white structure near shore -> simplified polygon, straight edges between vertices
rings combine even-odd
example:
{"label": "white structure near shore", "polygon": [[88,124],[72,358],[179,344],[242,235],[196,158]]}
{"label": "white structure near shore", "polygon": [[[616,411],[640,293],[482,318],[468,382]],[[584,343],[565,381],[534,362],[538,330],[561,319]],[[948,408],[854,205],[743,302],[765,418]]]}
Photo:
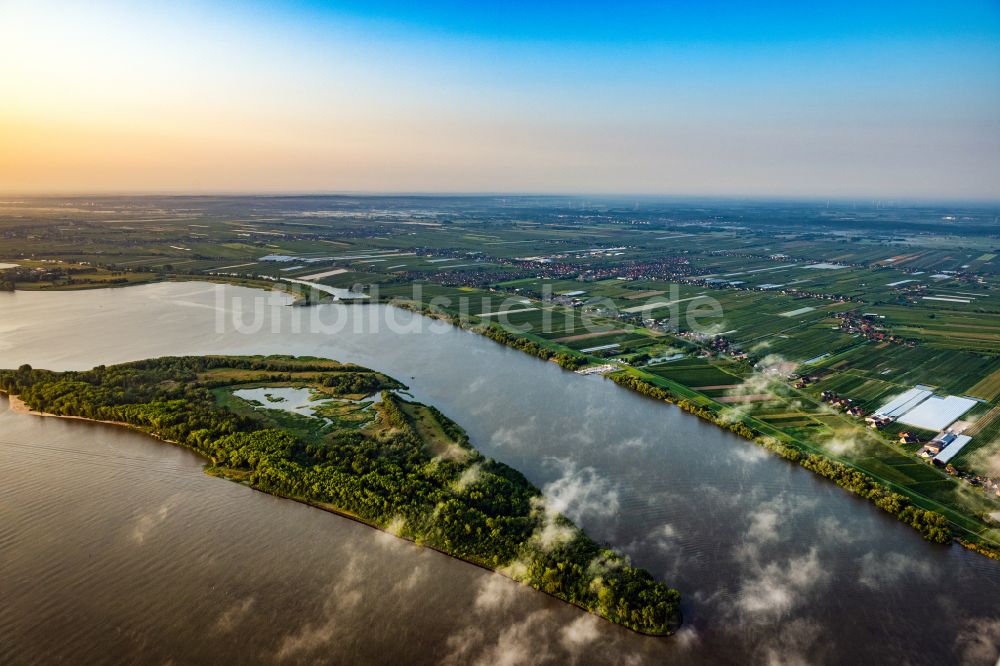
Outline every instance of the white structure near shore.
{"label": "white structure near shore", "polygon": [[930,387],[919,385],[894,398],[877,410],[873,416],[887,418],[911,426],[928,430],[941,431],[947,428],[977,404],[973,399],[954,396],[939,397],[934,395]]}
{"label": "white structure near shore", "polygon": [[972,437],[965,435],[955,435],[951,441],[932,459],[936,462],[943,465],[946,464],[960,452],[962,448],[972,440]]}
{"label": "white structure near shore", "polygon": [[975,400],[953,396],[941,397],[931,395],[901,416],[897,418],[898,422],[928,430],[942,430],[948,427],[977,404]]}

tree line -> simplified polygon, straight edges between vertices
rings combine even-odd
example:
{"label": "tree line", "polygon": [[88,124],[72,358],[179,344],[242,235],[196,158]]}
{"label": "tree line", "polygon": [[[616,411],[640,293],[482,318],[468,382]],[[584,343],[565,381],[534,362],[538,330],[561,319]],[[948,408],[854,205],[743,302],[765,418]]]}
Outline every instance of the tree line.
{"label": "tree line", "polygon": [[673,393],[626,372],[619,372],[607,376],[614,382],[648,397],[673,404],[685,411],[765,447],[786,459],[828,479],[851,492],[872,502],[878,507],[914,528],[928,541],[945,544],[953,541],[953,535],[947,520],[942,514],[923,509],[915,505],[905,496],[895,492],[873,477],[851,466],[815,453],[805,453],[797,448],[763,435],[755,429],[739,421],[730,423],[722,420],[717,414],[708,409],[675,397]]}
{"label": "tree line", "polygon": [[[367,369],[284,357],[170,357],[76,372],[56,373],[24,366],[15,371],[0,371],[0,390],[19,395],[33,409],[58,414],[124,422],[146,432],[189,447],[212,460],[217,470],[248,480],[255,488],[331,507],[415,541],[490,568],[504,570],[515,579],[637,631],[653,634],[671,633],[680,623],[679,594],[615,553],[598,545],[566,518],[547,514],[540,491],[515,469],[478,454],[459,425],[431,407],[425,411],[466,455],[434,458],[407,413],[412,407],[389,390],[402,385],[389,377],[373,385],[372,378],[384,377]],[[213,391],[226,373],[204,374],[209,370],[252,370],[280,375],[286,371],[303,386],[324,387],[328,380],[348,392],[375,387],[383,392],[381,401],[372,405],[378,417],[366,427],[335,427],[307,440],[259,418],[237,413],[217,402]],[[554,542],[539,537],[554,520],[562,537]],[[308,370],[309,377],[293,374]]]}

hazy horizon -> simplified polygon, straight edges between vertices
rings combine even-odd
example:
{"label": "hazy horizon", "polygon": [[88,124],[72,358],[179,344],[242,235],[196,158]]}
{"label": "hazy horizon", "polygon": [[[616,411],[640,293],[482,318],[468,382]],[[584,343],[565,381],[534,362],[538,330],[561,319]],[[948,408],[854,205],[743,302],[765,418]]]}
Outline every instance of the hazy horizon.
{"label": "hazy horizon", "polygon": [[15,196],[102,194],[494,194],[994,201],[1000,197],[1000,10],[994,2],[843,4],[833,7],[807,7],[776,1],[756,5],[630,2],[609,10],[598,3],[506,4],[502,9],[453,3],[259,1],[212,3],[190,0],[171,4],[13,0],[0,7],[0,72],[7,83],[0,112],[0,190]]}
{"label": "hazy horizon", "polygon": [[604,202],[620,200],[624,203],[631,201],[638,203],[737,202],[823,204],[864,208],[891,208],[895,207],[965,205],[974,206],[1000,206],[1000,195],[992,197],[874,197],[870,195],[842,196],[721,193],[717,194],[617,192],[599,192],[451,191],[350,191],[272,190],[259,189],[242,191],[150,191],[118,191],[110,190],[34,192],[0,191],[0,196],[30,200],[92,198],[348,198],[498,198],[583,199]]}

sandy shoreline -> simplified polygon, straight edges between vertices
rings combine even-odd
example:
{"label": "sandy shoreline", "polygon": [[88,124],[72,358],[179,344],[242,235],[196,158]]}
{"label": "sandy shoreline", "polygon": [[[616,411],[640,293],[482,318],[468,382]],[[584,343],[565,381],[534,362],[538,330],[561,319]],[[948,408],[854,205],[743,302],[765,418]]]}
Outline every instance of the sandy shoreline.
{"label": "sandy shoreline", "polygon": [[53,415],[31,410],[17,395],[8,395],[10,410],[15,413],[38,415],[39,416],[55,416]]}
{"label": "sandy shoreline", "polygon": [[127,427],[131,429],[136,429],[130,423],[106,420],[93,419],[85,417],[68,415],[60,415],[32,410],[18,395],[8,394],[7,395],[11,412],[36,416],[85,421]]}

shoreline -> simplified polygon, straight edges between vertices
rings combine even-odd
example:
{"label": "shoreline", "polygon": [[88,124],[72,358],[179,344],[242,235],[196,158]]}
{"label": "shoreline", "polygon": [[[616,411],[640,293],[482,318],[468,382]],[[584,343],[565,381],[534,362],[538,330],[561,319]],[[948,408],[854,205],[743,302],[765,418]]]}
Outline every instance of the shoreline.
{"label": "shoreline", "polygon": [[[674,636],[683,624],[683,620],[669,633],[652,633],[639,630],[617,623],[574,602],[567,600],[518,580],[499,570],[477,561],[449,553],[437,547],[419,542],[414,539],[396,534],[382,527],[366,521],[352,513],[330,506],[314,502],[304,498],[263,490],[249,483],[221,474],[216,478],[222,478],[276,498],[292,501],[336,515],[392,537],[435,552],[447,557],[473,566],[506,579],[517,585],[524,587],[553,599],[560,603],[568,605],[621,629],[650,638],[665,639]],[[227,469],[207,466],[205,470],[208,475],[213,476],[208,470],[223,470]]]}
{"label": "shoreline", "polygon": [[641,636],[662,639],[672,637],[683,624],[683,618],[669,633],[653,633],[641,631],[613,621],[574,602],[564,599],[512,577],[483,563],[464,557],[450,553],[431,545],[420,543],[414,539],[396,534],[391,531],[373,523],[369,522],[354,514],[331,505],[315,502],[306,498],[261,489],[248,481],[242,480],[226,473],[229,468],[215,466],[215,461],[192,448],[178,442],[166,439],[125,422],[95,419],[80,416],[55,414],[33,410],[16,394],[10,394],[0,391],[0,395],[7,398],[12,413],[48,418],[54,418],[93,423],[122,427],[160,442],[186,449],[205,461],[202,471],[207,475],[241,485],[257,492],[281,499],[293,501],[349,520],[392,537],[435,552],[447,557],[473,566],[496,575],[586,613],[612,625]]}
{"label": "shoreline", "polygon": [[[765,435],[740,422],[740,431],[701,413],[701,409],[693,409],[685,406],[686,400],[671,394],[667,397],[660,397],[648,394],[636,387],[616,380],[614,376],[604,375],[615,384],[631,392],[677,408],[681,411],[728,432],[801,468],[844,489],[847,493],[881,509],[875,501],[842,485],[835,480],[801,464],[801,457],[811,455],[833,464],[844,466],[892,492],[899,494],[916,508],[938,515],[952,526],[962,530],[963,535],[975,538],[980,536],[951,521],[943,514],[933,509],[925,509],[913,502],[907,490],[888,480],[877,477],[850,463],[842,461],[804,442],[800,443],[805,449],[775,442],[779,447],[796,451],[799,457],[793,459],[778,450],[764,439]],[[365,304],[397,307],[429,318],[446,321],[456,328],[476,334],[516,351],[527,352],[483,333],[480,327],[448,313],[427,308],[420,303],[409,301],[396,303],[381,300],[368,302]],[[951,532],[949,541],[938,544],[949,546],[956,543],[968,550],[991,559],[1000,560],[1000,545],[986,545]],[[661,391],[667,391],[631,374],[626,373],[648,387]],[[556,363],[554,355],[546,359],[535,355],[539,360],[555,363],[564,370],[575,372]],[[897,521],[909,524],[893,513],[887,512]],[[925,540],[931,541],[918,529]],[[928,497],[923,500],[933,503]]]}
{"label": "shoreline", "polygon": [[[833,464],[845,466],[893,492],[900,494],[916,508],[941,516],[951,525],[961,530],[962,534],[951,533],[951,540],[940,545],[950,545],[956,542],[967,549],[992,559],[1000,559],[1000,545],[991,544],[987,545],[967,538],[979,538],[978,534],[957,524],[935,509],[925,509],[912,501],[910,491],[888,480],[875,476],[860,468],[837,459],[805,442],[799,442],[803,449],[785,444],[780,446],[795,450],[801,455],[813,455]],[[391,297],[387,299],[365,300],[355,303],[332,302],[339,305],[380,305],[398,308],[430,319],[446,321],[459,330],[471,332],[503,346],[532,356],[542,361],[556,363],[554,352],[546,358],[529,353],[522,349],[487,335],[475,324],[446,312],[434,310],[419,302],[404,300],[394,303]],[[755,431],[744,434],[714,420],[684,407],[685,399],[674,395],[662,399],[645,393],[637,388],[620,383],[612,377],[606,377],[617,385],[641,396],[648,397],[672,406],[756,445],[817,476],[833,482],[851,494],[879,508],[874,501],[838,484],[835,480],[817,472],[782,454],[762,439],[765,434]],[[214,283],[213,276],[170,276],[165,279],[142,284],[153,284],[164,281]],[[259,289],[263,287],[222,280],[226,283],[250,289]],[[962,517],[971,515],[949,507],[949,511]],[[920,495],[922,501],[933,506],[940,504]],[[648,384],[645,380],[631,375],[642,382]],[[900,519],[896,515],[889,513],[893,518]],[[743,425],[745,429],[752,430],[749,426]],[[574,371],[560,366],[563,370]],[[294,305],[298,301],[294,301],[288,305]],[[513,339],[520,339],[512,334]],[[142,286],[138,285],[121,285],[126,286]],[[667,390],[654,387],[662,391]]]}
{"label": "shoreline", "polygon": [[[0,395],[7,397],[10,411],[14,413],[43,417],[57,418],[71,420],[76,420],[125,427],[138,432],[144,432],[130,424],[123,422],[106,420],[92,419],[85,417],[69,415],[61,415],[33,410],[17,395],[4,393],[0,390]],[[168,440],[160,440],[167,442]]]}

